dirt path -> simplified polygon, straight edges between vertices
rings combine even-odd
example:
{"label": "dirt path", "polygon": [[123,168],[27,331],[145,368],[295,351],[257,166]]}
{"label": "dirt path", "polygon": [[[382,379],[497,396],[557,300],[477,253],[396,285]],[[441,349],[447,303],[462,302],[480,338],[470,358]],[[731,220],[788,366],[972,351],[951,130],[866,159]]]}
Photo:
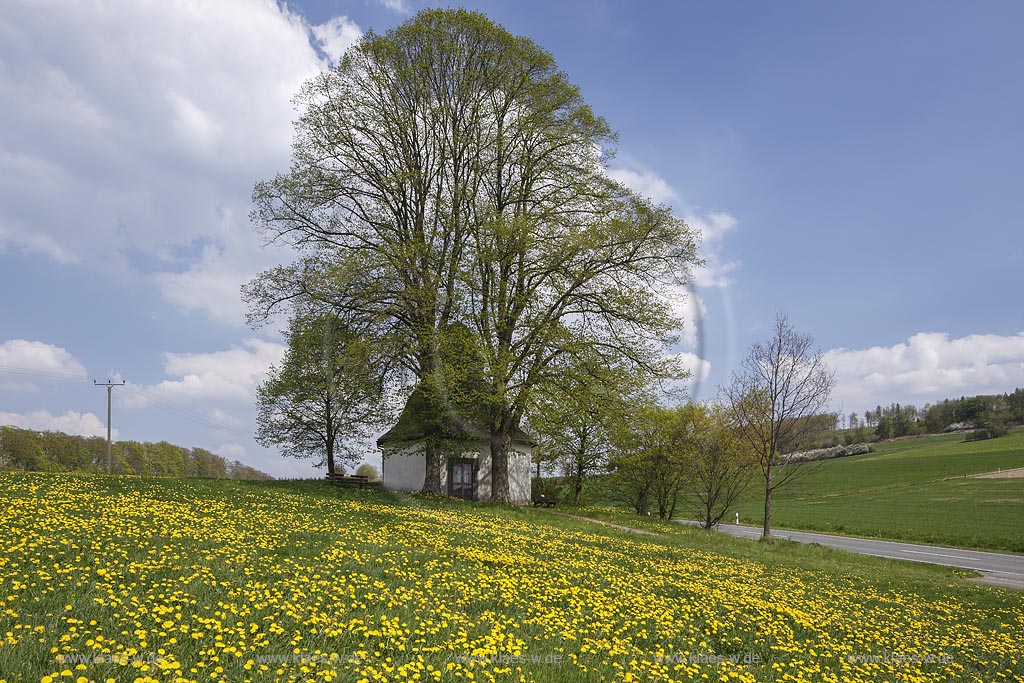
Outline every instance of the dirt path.
{"label": "dirt path", "polygon": [[993,472],[971,475],[975,478],[1024,478],[1024,468],[1017,468],[1015,469],[1010,469]]}
{"label": "dirt path", "polygon": [[642,535],[655,536],[659,536],[662,534],[605,521],[588,517],[577,515],[551,510],[548,510],[553,514],[572,518],[590,522],[607,526],[621,530]]}

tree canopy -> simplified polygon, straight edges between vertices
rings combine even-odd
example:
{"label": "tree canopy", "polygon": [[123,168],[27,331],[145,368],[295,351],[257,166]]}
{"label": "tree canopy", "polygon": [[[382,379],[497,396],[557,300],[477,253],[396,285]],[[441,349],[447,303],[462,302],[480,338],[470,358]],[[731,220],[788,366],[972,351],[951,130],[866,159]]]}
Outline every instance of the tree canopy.
{"label": "tree canopy", "polygon": [[[434,412],[451,410],[445,398],[444,338],[460,323],[474,335],[472,362],[483,361],[482,389],[493,462],[492,487],[496,500],[508,498],[507,445],[534,401],[534,390],[550,378],[560,357],[592,353],[652,377],[669,374],[660,354],[680,325],[667,302],[697,261],[695,235],[665,207],[654,205],[610,179],[604,171],[615,138],[607,122],[595,115],[549,53],[528,39],[511,34],[482,15],[461,10],[427,10],[384,35],[368,32],[332,70],[309,81],[296,98],[297,116],[291,171],[255,185],[253,221],[271,239],[293,244],[300,253],[297,262],[263,273],[244,290],[256,325],[290,302],[316,306],[373,328],[377,337],[399,340],[392,348]],[[439,491],[442,453],[428,444],[425,490]]]}
{"label": "tree canopy", "polygon": [[319,464],[326,464],[330,474],[335,472],[338,460],[355,463],[360,457],[359,440],[367,440],[375,428],[379,428],[389,415],[384,397],[389,366],[373,361],[367,339],[333,314],[295,316],[291,322],[286,353],[280,367],[271,367],[267,380],[256,390],[259,411],[257,440],[264,446],[278,445],[286,456],[317,458]]}
{"label": "tree canopy", "polygon": [[[107,472],[106,438],[81,436],[49,431],[37,431],[0,425],[0,470],[66,472]],[[134,441],[115,441],[112,446],[113,473],[147,476],[200,477],[242,479],[272,479],[269,475],[236,460],[230,461],[203,448],[185,448],[167,442],[145,443]]]}

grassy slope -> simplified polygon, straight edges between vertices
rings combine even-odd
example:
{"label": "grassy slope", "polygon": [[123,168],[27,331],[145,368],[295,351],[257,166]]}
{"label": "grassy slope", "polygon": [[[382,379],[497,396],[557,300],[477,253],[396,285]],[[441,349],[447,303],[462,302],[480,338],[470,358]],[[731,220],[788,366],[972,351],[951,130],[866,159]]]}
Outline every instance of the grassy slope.
{"label": "grassy slope", "polygon": [[[1024,479],[978,479],[964,475],[1024,467],[1024,430],[1016,430],[1004,438],[966,443],[961,435],[944,435],[878,444],[874,453],[825,461],[788,489],[779,490],[773,497],[773,523],[776,527],[832,532],[961,547],[1024,552]],[[742,522],[761,525],[763,521],[763,495],[754,487],[738,508]]]}
{"label": "grassy slope", "polygon": [[[244,482],[0,474],[0,521],[10,532],[0,539],[0,682],[53,680],[118,681],[409,680],[547,681],[728,679],[741,681],[794,680],[1023,680],[1024,612],[1019,593],[967,583],[958,572],[787,543],[759,544],[651,520],[639,522],[660,536],[643,537],[540,510],[503,508],[370,491],[332,489],[318,482]],[[947,657],[952,663],[850,663],[851,654]],[[689,662],[690,655],[727,655],[755,653],[763,663],[737,667]],[[100,656],[76,668],[57,659],[78,652]],[[157,652],[156,663],[119,661],[118,657]],[[458,657],[496,655],[521,659],[466,663]],[[285,663],[259,663],[265,655],[286,657]]]}

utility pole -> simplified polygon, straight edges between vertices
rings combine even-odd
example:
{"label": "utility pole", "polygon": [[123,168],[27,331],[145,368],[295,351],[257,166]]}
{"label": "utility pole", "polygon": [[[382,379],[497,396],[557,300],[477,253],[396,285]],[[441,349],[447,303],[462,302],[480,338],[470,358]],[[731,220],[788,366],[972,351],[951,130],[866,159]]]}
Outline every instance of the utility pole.
{"label": "utility pole", "polygon": [[107,388],[107,444],[107,473],[112,474],[112,453],[111,430],[111,418],[112,388],[115,386],[121,386],[125,385],[125,381],[115,382],[108,381],[105,383],[100,383],[94,380],[94,386],[103,386]]}

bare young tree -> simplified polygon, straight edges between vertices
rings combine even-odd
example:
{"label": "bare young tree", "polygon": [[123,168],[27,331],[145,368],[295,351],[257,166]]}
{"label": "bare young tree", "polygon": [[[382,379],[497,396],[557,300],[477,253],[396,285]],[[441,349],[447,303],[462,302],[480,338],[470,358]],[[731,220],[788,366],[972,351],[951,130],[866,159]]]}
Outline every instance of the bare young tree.
{"label": "bare young tree", "polygon": [[730,416],[739,434],[756,451],[765,489],[764,520],[762,538],[769,538],[771,534],[771,504],[773,492],[789,484],[806,471],[803,464],[784,464],[782,449],[783,445],[803,442],[816,427],[816,420],[807,419],[821,412],[827,403],[835,383],[834,374],[826,365],[820,352],[812,349],[812,336],[799,334],[791,325],[785,313],[779,313],[776,318],[773,336],[769,341],[754,343],[724,393]]}

